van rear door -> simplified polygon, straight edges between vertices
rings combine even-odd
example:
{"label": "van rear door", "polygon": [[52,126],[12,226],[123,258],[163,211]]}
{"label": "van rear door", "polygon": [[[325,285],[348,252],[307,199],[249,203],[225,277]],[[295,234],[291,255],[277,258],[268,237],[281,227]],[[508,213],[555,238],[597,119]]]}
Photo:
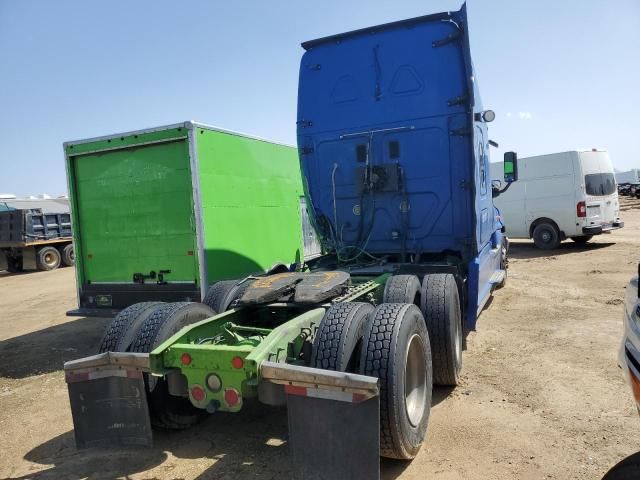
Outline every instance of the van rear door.
{"label": "van rear door", "polygon": [[584,177],[586,212],[586,226],[596,226],[600,225],[604,228],[610,227],[613,223],[617,221],[619,212],[617,188],[612,165],[607,152],[601,151],[578,152]]}

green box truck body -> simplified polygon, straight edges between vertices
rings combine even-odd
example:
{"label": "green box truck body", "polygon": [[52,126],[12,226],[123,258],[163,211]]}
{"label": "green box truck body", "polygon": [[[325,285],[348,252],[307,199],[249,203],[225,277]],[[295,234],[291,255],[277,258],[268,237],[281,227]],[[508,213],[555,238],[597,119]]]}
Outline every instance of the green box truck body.
{"label": "green box truck body", "polygon": [[302,189],[296,148],[192,122],[72,142],[64,143],[77,260],[76,267],[79,309],[68,313],[79,315],[108,315],[138,301],[200,301],[210,283],[263,271],[277,262],[290,263],[299,261],[303,258],[300,201]]}

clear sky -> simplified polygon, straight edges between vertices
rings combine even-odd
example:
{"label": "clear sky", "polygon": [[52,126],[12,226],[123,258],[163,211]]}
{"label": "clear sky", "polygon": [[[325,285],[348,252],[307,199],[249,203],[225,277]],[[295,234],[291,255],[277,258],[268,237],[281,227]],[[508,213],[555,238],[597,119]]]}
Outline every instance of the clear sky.
{"label": "clear sky", "polygon": [[[0,0],[0,193],[59,195],[67,190],[61,142],[172,123],[191,119],[288,143],[295,144],[297,77],[302,41],[385,22],[459,8],[460,0],[259,1],[151,0]],[[501,145],[491,153],[494,161],[506,150],[516,150],[520,156],[591,147],[607,148],[617,169],[640,168],[640,88],[640,0],[468,0],[472,52],[484,105],[498,113],[489,135]]]}

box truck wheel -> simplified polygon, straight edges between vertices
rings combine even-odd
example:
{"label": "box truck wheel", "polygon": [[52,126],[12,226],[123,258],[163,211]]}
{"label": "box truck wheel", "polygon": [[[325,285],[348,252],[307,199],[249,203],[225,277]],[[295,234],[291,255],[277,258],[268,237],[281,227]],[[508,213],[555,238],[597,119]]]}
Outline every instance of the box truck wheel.
{"label": "box truck wheel", "polygon": [[557,248],[560,243],[560,235],[556,226],[550,223],[544,222],[539,224],[534,228],[532,236],[536,247],[547,250]]}
{"label": "box truck wheel", "polygon": [[99,353],[110,351],[117,352],[126,352],[128,349],[139,327],[153,311],[156,306],[164,304],[161,302],[141,302],[132,305],[119,312],[108,325],[99,347]]}
{"label": "box truck wheel", "polygon": [[310,367],[338,371],[358,372],[361,353],[362,338],[369,321],[369,317],[374,307],[368,303],[348,302],[333,304],[325,313],[316,332],[312,348],[311,361]]}
{"label": "box truck wheel", "polygon": [[414,275],[393,275],[386,280],[383,296],[383,303],[413,303],[419,306],[420,283],[419,279]]}
{"label": "box truck wheel", "polygon": [[39,270],[48,271],[53,270],[58,268],[61,262],[61,256],[59,251],[54,247],[50,246],[46,246],[41,248],[37,251],[36,258],[36,265]]}
{"label": "box truck wheel", "polygon": [[454,386],[458,385],[462,364],[462,327],[460,303],[457,285],[455,278],[452,274],[426,274],[422,282],[421,307],[429,334],[433,366],[433,380],[435,384],[441,385]]}
{"label": "box truck wheel", "polygon": [[431,353],[428,333],[423,316],[418,307],[412,304],[389,304],[383,303],[372,312],[368,332],[365,333],[361,361],[361,374],[380,378],[380,454],[385,457],[409,460],[416,456],[425,437],[430,411],[432,391],[432,374]]}
{"label": "box truck wheel", "polygon": [[[134,340],[130,348],[132,352],[148,353],[177,332],[186,325],[214,316],[215,312],[204,304],[193,302],[174,302],[154,307],[152,312],[139,327]],[[147,388],[147,396],[151,421],[154,426],[170,429],[182,429],[190,427],[199,421],[206,412],[193,406],[188,398],[180,397],[169,394],[167,380],[163,378],[152,377],[145,374],[145,384]]]}
{"label": "box truck wheel", "polygon": [[202,303],[209,306],[216,314],[226,311],[234,300],[241,297],[251,282],[249,281],[245,281],[239,284],[239,280],[224,280],[212,284],[208,289]]}
{"label": "box truck wheel", "polygon": [[593,237],[593,235],[583,235],[585,236],[571,237],[571,240],[578,244],[584,244],[590,241]]}
{"label": "box truck wheel", "polygon": [[69,244],[64,246],[61,250],[62,264],[66,266],[73,266],[75,263],[75,254],[73,244]]}

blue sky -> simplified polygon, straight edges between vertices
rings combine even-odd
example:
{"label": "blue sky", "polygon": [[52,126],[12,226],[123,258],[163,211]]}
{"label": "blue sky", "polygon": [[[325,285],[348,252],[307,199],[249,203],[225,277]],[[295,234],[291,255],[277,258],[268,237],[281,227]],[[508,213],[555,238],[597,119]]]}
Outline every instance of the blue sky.
{"label": "blue sky", "polygon": [[[273,1],[59,0],[0,0],[0,192],[22,195],[43,193],[58,194],[66,190],[62,142],[192,119],[294,144],[298,61],[303,52],[300,41],[418,15],[460,8],[459,0],[350,1],[296,2]],[[640,104],[640,0],[595,1],[507,0],[468,0],[472,52],[485,108],[496,110],[497,119],[490,127],[490,137],[501,144],[491,153],[497,161],[504,150],[515,150],[522,156],[591,147],[607,148],[617,169],[640,167],[640,132],[637,121]]]}

